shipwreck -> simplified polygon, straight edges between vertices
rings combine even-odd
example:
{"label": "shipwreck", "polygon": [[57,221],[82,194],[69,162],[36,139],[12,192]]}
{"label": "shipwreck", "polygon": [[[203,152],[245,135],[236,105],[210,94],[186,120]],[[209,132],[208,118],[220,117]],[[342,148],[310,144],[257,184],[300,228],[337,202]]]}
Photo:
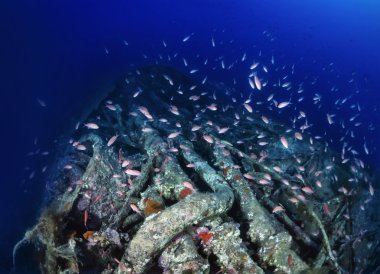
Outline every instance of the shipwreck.
{"label": "shipwreck", "polygon": [[380,248],[378,226],[372,211],[363,210],[373,198],[366,187],[371,179],[370,175],[355,167],[355,161],[343,165],[336,153],[322,143],[316,141],[312,144],[287,126],[267,118],[262,119],[261,114],[244,104],[243,98],[231,102],[234,90],[220,83],[199,84],[173,68],[161,66],[150,66],[131,71],[122,83],[106,96],[73,133],[66,150],[60,156],[54,168],[56,172],[46,188],[49,200],[36,223],[15,247],[14,254],[15,272],[26,272],[25,257],[34,262],[43,273],[183,273],[360,273],[374,272],[379,263]]}

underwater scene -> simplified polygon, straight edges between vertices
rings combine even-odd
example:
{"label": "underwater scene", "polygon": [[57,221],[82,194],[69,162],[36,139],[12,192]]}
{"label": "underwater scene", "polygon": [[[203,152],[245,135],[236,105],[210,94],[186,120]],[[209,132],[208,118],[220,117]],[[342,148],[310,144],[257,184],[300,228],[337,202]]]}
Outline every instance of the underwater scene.
{"label": "underwater scene", "polygon": [[380,2],[368,0],[272,1],[240,0],[144,1],[36,1],[16,0],[0,2],[2,110],[2,141],[0,233],[0,273],[123,274],[141,273],[174,274],[304,273],[308,274],[347,273],[380,273],[380,190]]}

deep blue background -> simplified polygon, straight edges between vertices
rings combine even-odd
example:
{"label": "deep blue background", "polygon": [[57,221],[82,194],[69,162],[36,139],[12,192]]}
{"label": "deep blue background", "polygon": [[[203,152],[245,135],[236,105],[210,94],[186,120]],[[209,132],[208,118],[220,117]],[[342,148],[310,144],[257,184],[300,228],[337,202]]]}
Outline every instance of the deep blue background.
{"label": "deep blue background", "polygon": [[[379,112],[377,107],[380,101],[380,3],[375,0],[308,1],[304,0],[274,1],[232,1],[212,0],[173,1],[38,1],[2,0],[0,4],[0,83],[1,96],[0,117],[1,138],[0,245],[0,269],[9,269],[11,248],[27,227],[32,225],[39,211],[45,182],[40,174],[41,168],[52,160],[51,156],[25,156],[28,152],[40,149],[54,154],[55,146],[53,140],[69,132],[85,110],[90,107],[103,92],[109,90],[132,64],[138,65],[152,63],[160,53],[165,55],[177,52],[188,60],[190,67],[199,67],[205,58],[213,59],[221,55],[231,61],[247,52],[247,63],[231,71],[207,71],[204,67],[202,72],[215,80],[223,79],[231,85],[233,76],[239,80],[238,87],[247,93],[247,68],[257,55],[260,49],[269,57],[273,54],[283,64],[295,64],[299,83],[307,75],[320,76],[322,84],[309,91],[311,97],[316,91],[332,102],[353,92],[347,85],[352,72],[356,72],[355,81],[360,91],[355,100],[363,107],[360,122],[379,124]],[[373,165],[380,163],[377,147],[379,143],[378,131],[368,132],[365,126],[356,129],[361,140],[366,134],[372,155],[363,159]],[[341,77],[337,78],[323,70],[331,61]],[[340,93],[333,96],[326,91],[333,85],[341,88]],[[49,105],[42,109],[38,104],[36,98],[42,98]],[[263,34],[264,29],[276,39],[271,43]],[[34,179],[23,182],[35,168],[37,173]],[[190,33],[195,35],[187,42],[182,44],[182,39]],[[215,37],[217,48],[211,48],[211,36]],[[356,112],[348,110],[343,116],[351,117]],[[320,119],[322,127],[327,123],[324,114]],[[318,123],[319,114],[315,114],[311,122]],[[324,102],[326,109],[331,111],[332,105]],[[339,133],[331,132],[333,138],[339,138]],[[169,46],[165,49],[162,44],[163,38]],[[358,148],[362,152],[362,142],[357,143]],[[178,60],[173,63],[178,66],[183,63]],[[127,40],[130,46],[123,45],[123,40]],[[105,48],[109,49],[109,54],[105,55]],[[149,59],[144,59],[142,54],[146,54]],[[39,141],[34,145],[36,136]]]}

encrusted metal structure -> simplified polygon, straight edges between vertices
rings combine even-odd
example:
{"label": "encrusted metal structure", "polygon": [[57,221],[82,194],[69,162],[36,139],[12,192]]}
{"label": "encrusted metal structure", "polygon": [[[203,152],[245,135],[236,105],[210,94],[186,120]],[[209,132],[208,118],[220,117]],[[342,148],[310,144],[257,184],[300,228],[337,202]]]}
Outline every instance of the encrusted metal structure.
{"label": "encrusted metal structure", "polygon": [[[263,121],[259,113],[249,112],[241,102],[232,103],[230,97],[233,91],[221,84],[199,85],[172,68],[153,66],[139,69],[127,75],[125,82],[106,97],[75,132],[69,147],[57,166],[56,178],[48,184],[51,200],[35,225],[15,248],[16,269],[22,267],[22,261],[16,254],[29,242],[39,253],[40,269],[45,273],[281,273],[338,273],[366,271],[379,264],[375,254],[380,252],[376,223],[370,213],[360,208],[370,204],[371,195],[362,185],[366,175],[353,164],[342,164],[337,156],[323,144],[294,137],[294,131],[274,121]],[[281,139],[287,142],[286,148]]]}

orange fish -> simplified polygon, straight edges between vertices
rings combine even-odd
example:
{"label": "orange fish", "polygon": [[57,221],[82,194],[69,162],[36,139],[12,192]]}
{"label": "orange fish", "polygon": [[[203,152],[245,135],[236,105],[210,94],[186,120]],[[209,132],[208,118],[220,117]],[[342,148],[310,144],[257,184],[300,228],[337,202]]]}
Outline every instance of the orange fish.
{"label": "orange fish", "polygon": [[87,241],[90,237],[92,237],[94,233],[94,231],[85,231],[87,232],[83,233],[83,239],[84,237]]}
{"label": "orange fish", "polygon": [[88,230],[87,226],[88,216],[88,212],[86,209],[84,212],[84,225]]}
{"label": "orange fish", "polygon": [[291,268],[293,264],[293,259],[291,255],[288,255],[287,259],[288,267]]}
{"label": "orange fish", "polygon": [[213,234],[210,232],[203,231],[198,233],[198,237],[202,240],[203,243],[207,243],[209,241],[213,238]]}

